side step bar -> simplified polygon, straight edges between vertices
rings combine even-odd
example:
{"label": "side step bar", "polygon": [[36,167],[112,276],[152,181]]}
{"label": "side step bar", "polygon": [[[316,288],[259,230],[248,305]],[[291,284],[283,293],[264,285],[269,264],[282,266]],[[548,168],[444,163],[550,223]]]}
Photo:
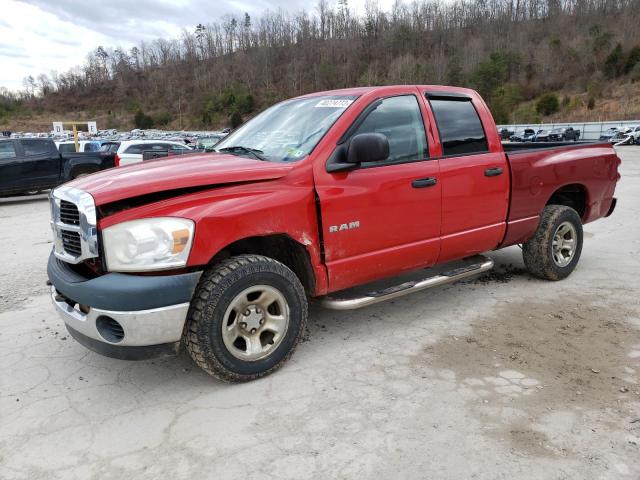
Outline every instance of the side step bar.
{"label": "side step bar", "polygon": [[444,270],[439,273],[434,273],[435,268],[426,270],[432,274],[424,278],[426,272],[422,271],[423,278],[414,279],[395,285],[378,290],[369,291],[359,295],[354,293],[350,294],[350,290],[335,293],[331,296],[327,296],[320,299],[320,305],[326,308],[336,310],[349,310],[361,308],[416,292],[450,283],[491,270],[494,265],[493,259],[479,255],[443,266]]}

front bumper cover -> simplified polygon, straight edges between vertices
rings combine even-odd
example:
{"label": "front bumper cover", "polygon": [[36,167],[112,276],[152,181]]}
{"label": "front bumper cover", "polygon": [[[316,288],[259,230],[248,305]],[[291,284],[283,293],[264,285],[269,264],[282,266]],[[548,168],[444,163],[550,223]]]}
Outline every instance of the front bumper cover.
{"label": "front bumper cover", "polygon": [[[62,317],[71,335],[88,348],[104,355],[126,359],[148,358],[175,352],[181,338],[191,298],[199,280],[201,272],[164,276],[142,276],[113,273],[90,279],[84,277],[71,269],[69,265],[50,255],[47,273],[52,284],[51,297],[57,313]],[[96,323],[102,316],[118,322],[124,334],[121,339],[114,341],[102,335]]]}

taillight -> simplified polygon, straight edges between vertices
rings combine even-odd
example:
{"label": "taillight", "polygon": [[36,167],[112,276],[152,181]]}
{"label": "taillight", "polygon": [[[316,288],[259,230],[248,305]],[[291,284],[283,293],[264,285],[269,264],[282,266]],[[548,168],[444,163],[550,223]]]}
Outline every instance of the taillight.
{"label": "taillight", "polygon": [[120,158],[118,154],[116,154],[114,158],[115,167],[119,167],[120,165]]}

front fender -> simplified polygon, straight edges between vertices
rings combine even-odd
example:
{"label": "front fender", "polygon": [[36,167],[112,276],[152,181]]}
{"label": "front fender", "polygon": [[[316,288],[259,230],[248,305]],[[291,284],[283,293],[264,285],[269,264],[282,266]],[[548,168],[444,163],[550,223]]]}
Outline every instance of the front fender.
{"label": "front fender", "polygon": [[326,271],[321,261],[317,214],[314,189],[310,182],[295,182],[290,178],[220,187],[122,211],[100,220],[99,228],[104,229],[113,224],[136,219],[163,216],[173,216],[192,219],[196,224],[194,240],[187,267],[201,267],[207,265],[215,255],[229,245],[245,238],[281,234],[288,236],[305,247],[309,255],[316,279],[316,290],[322,292],[326,287]]}

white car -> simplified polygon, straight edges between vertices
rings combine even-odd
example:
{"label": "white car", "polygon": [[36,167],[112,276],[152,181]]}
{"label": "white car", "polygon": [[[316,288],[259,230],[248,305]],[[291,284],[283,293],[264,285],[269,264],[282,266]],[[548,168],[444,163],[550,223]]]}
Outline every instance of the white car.
{"label": "white car", "polygon": [[[83,141],[78,141],[79,145],[79,152],[92,152],[99,151],[101,147],[101,142],[97,141],[93,141],[81,140]],[[55,143],[57,148],[60,153],[76,153],[74,141],[56,141]]]}
{"label": "white car", "polygon": [[167,152],[170,154],[182,154],[193,149],[182,143],[173,141],[159,140],[128,140],[119,142],[108,142],[103,145],[103,150],[107,150],[113,152],[118,144],[115,159],[116,166],[123,166],[143,162],[143,153],[148,151],[155,152]]}
{"label": "white car", "polygon": [[631,136],[633,139],[633,143],[636,144],[640,144],[640,126],[633,126],[628,128],[625,132],[626,134]]}

